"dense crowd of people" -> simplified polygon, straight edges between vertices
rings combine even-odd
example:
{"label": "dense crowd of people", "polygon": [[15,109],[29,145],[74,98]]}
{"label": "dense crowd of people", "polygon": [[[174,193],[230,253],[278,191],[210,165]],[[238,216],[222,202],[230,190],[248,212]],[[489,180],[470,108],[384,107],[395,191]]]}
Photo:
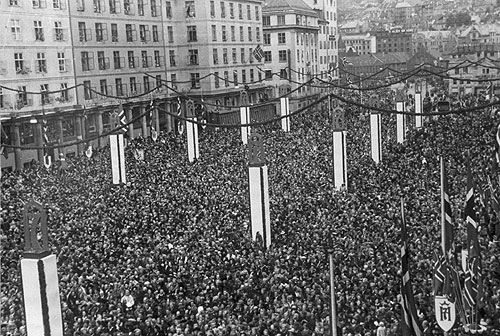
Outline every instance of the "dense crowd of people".
{"label": "dense crowd of people", "polygon": [[[383,161],[377,166],[371,159],[368,111],[345,105],[347,120],[348,189],[340,192],[333,189],[331,127],[328,113],[310,111],[292,118],[292,131],[284,134],[276,124],[258,128],[264,136],[269,173],[272,243],[268,250],[251,240],[246,149],[241,143],[238,129],[207,129],[200,132],[200,159],[193,163],[188,162],[183,136],[161,133],[157,142],[141,138],[132,140],[126,150],[128,185],[112,186],[109,148],[96,149],[91,159],[84,156],[68,160],[65,174],[40,166],[2,176],[2,230],[1,301],[2,335],[26,335],[19,266],[24,244],[22,214],[24,203],[32,197],[43,203],[48,212],[50,244],[57,260],[65,335],[210,336],[327,336],[330,326],[328,253],[333,253],[339,331],[345,336],[374,335],[381,329],[388,335],[401,335],[400,283],[401,279],[399,205],[403,196],[411,257],[411,275],[419,319],[426,328],[426,335],[442,335],[435,322],[432,283],[434,256],[440,249],[440,187],[439,156],[444,155],[447,166],[457,246],[465,243],[465,224],[462,220],[466,187],[465,152],[469,151],[478,190],[486,190],[488,174],[497,183],[490,171],[494,130],[500,119],[493,108],[463,115],[428,117],[420,130],[410,129],[405,144],[396,144],[395,116],[383,115]],[[500,335],[500,245],[497,218],[487,199],[480,198],[478,194],[475,210],[479,213],[484,295],[478,306],[478,320],[488,331],[488,335]],[[379,103],[392,108],[394,97],[388,90],[377,93]],[[144,161],[134,159],[133,148],[144,148]],[[462,335],[458,326],[454,335]]]}

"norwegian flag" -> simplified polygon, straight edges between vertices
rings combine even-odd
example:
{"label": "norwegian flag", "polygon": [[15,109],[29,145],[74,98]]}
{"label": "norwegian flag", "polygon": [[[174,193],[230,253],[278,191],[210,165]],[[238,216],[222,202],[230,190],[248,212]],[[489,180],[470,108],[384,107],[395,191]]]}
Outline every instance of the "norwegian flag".
{"label": "norwegian flag", "polygon": [[260,62],[264,56],[264,52],[260,45],[260,43],[253,51],[253,55],[258,62]]}

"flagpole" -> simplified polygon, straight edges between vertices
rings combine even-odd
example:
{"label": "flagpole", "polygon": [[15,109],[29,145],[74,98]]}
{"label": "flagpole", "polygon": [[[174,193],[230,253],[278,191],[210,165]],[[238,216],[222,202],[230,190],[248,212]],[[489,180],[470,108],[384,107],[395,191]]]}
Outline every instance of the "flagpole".
{"label": "flagpole", "polygon": [[329,260],[330,282],[330,309],[331,307],[330,316],[331,332],[331,336],[337,336],[337,319],[335,293],[334,272],[333,249],[332,245],[328,250]]}
{"label": "flagpole", "polygon": [[444,256],[447,257],[447,252],[445,246],[446,242],[445,217],[445,213],[444,204],[445,200],[444,195],[444,162],[442,154],[440,157],[440,175],[441,197],[441,241],[442,251]]}

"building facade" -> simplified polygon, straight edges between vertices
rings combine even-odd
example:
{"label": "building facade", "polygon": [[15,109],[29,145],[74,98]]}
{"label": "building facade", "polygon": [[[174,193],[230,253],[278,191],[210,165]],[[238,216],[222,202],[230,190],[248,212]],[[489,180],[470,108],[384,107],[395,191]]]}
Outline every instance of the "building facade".
{"label": "building facade", "polygon": [[347,35],[342,35],[342,39],[346,48],[345,52],[351,52],[355,53],[359,55],[363,55],[377,52],[376,51],[376,37],[371,35],[368,32],[367,34]]}
{"label": "building facade", "polygon": [[413,31],[404,29],[397,28],[394,28],[387,30],[374,31],[370,34],[376,37],[376,53],[390,53],[397,52],[412,53],[412,39]]}

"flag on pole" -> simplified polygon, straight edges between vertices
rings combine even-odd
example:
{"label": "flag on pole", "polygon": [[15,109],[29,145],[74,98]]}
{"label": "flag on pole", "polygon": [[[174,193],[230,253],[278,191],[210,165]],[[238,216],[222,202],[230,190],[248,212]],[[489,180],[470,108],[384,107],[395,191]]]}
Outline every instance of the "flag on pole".
{"label": "flag on pole", "polygon": [[448,187],[447,178],[444,161],[442,155],[440,159],[441,181],[441,216],[442,238],[442,249],[443,253],[450,262],[455,255],[453,239],[454,240],[454,231],[452,219],[452,214],[449,195]]}
{"label": "flag on pole", "polygon": [[258,62],[262,62],[261,61],[264,56],[264,52],[260,45],[260,43],[253,51],[253,55],[255,59],[257,59]]}
{"label": "flag on pole", "polygon": [[446,259],[444,255],[440,257],[436,258],[434,266],[434,282],[433,280],[434,294],[436,295],[440,290],[445,283],[446,279],[448,275],[447,264]]}
{"label": "flag on pole", "polygon": [[423,336],[422,328],[418,319],[413,293],[409,270],[409,261],[408,240],[404,215],[404,208],[403,199],[401,199],[401,234],[402,244],[401,251],[402,273],[402,284],[401,288],[402,302],[401,301],[402,309],[402,326],[403,336]]}
{"label": "flag on pole", "polygon": [[493,174],[496,174],[500,169],[500,123],[497,128],[497,130],[495,134],[495,141],[494,146],[495,144],[493,158],[492,170]]}
{"label": "flag on pole", "polygon": [[467,187],[466,204],[464,213],[467,226],[467,238],[468,260],[468,268],[465,280],[465,296],[464,294],[466,308],[472,309],[476,303],[478,296],[478,291],[480,272],[479,253],[478,230],[478,224],[474,208],[474,187],[469,164],[467,161]]}
{"label": "flag on pole", "polygon": [[118,116],[118,121],[120,129],[119,128],[118,133],[122,133],[127,134],[127,120],[125,111],[121,103],[120,103],[119,107]]}
{"label": "flag on pole", "polygon": [[490,192],[491,201],[490,199],[492,209],[494,210],[496,214],[498,219],[500,219],[500,205],[499,200],[496,193],[497,191],[495,190],[491,181],[491,179],[488,175],[488,181]]}

